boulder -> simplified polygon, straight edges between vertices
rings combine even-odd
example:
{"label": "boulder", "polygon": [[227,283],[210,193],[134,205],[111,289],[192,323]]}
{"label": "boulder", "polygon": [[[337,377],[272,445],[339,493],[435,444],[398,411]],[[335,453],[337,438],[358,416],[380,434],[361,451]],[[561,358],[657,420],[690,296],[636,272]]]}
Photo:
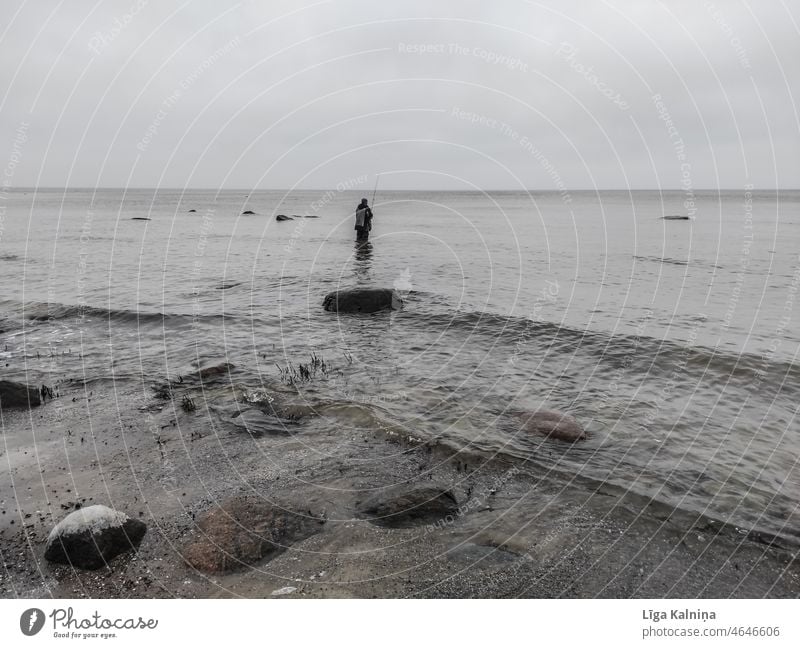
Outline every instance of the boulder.
{"label": "boulder", "polygon": [[390,528],[405,528],[435,523],[457,514],[458,502],[450,490],[442,484],[431,483],[422,485],[401,485],[381,491],[356,505],[359,515],[375,525]]}
{"label": "boulder", "polygon": [[293,220],[293,218],[282,214],[280,214],[276,216],[276,221],[288,221]]}
{"label": "boulder", "polygon": [[189,208],[188,213],[196,213],[196,210],[194,209],[190,209]]}
{"label": "boulder", "polygon": [[205,573],[224,573],[248,566],[264,560],[270,560],[293,544],[314,535],[321,530],[325,521],[309,512],[300,514],[252,496],[239,496],[209,510],[200,517],[194,539],[184,548],[183,557],[187,564]]}
{"label": "boulder", "polygon": [[41,405],[41,399],[39,390],[29,385],[5,380],[0,380],[0,405],[3,409],[19,407],[20,408],[26,408]]}
{"label": "boulder", "polygon": [[687,215],[666,215],[661,218],[664,220],[690,220],[690,217]]}
{"label": "boulder", "polygon": [[399,310],[402,306],[402,300],[393,289],[383,288],[356,288],[354,289],[342,290],[331,292],[324,298],[323,307],[327,311],[350,313],[370,313],[386,309],[392,309]]}
{"label": "boulder", "polygon": [[95,569],[105,566],[111,559],[120,554],[138,546],[146,532],[146,526],[142,521],[133,519],[123,513],[102,505],[93,505],[73,512],[56,525],[48,537],[44,558],[51,562],[66,564],[85,569]]}
{"label": "boulder", "polygon": [[255,212],[251,210],[246,210],[242,212],[242,215],[255,215]]}
{"label": "boulder", "polygon": [[562,412],[547,410],[539,410],[530,414],[525,414],[523,428],[526,432],[533,433],[566,442],[576,442],[587,438],[586,433],[576,419],[570,415]]}

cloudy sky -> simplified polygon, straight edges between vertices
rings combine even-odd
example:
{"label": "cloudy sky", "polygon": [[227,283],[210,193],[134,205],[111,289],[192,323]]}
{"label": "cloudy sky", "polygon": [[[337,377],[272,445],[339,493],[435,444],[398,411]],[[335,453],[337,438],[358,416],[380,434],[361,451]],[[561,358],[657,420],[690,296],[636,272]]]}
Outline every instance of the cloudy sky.
{"label": "cloudy sky", "polygon": [[0,158],[5,186],[276,188],[326,188],[360,175],[381,173],[384,188],[500,189],[683,188],[799,187],[800,181],[800,6],[790,1],[682,0],[545,1],[411,0],[251,1],[165,0],[5,0],[0,34]]}

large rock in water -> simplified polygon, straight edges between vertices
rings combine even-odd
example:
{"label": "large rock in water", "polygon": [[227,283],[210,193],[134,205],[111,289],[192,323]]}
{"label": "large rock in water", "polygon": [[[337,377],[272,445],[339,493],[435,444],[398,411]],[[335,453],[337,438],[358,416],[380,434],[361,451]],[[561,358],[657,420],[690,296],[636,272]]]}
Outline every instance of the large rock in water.
{"label": "large rock in water", "polygon": [[0,380],[0,407],[5,408],[22,407],[27,408],[33,406],[37,406],[41,404],[41,399],[39,390],[29,385],[5,380]]}
{"label": "large rock in water", "polygon": [[421,485],[401,485],[379,492],[358,505],[358,513],[375,525],[392,528],[404,528],[430,524],[456,514],[458,510],[457,500],[450,490],[444,485],[432,483]]}
{"label": "large rock in water", "polygon": [[207,573],[224,573],[251,565],[264,559],[271,559],[291,545],[320,531],[325,521],[309,513],[297,513],[250,496],[243,496],[233,498],[203,514],[199,521],[195,539],[183,550],[183,558],[190,566]]}
{"label": "large rock in water", "polygon": [[399,309],[402,305],[402,300],[394,290],[385,288],[356,288],[331,292],[324,299],[323,306],[326,311],[353,313],[371,313],[386,309]]}
{"label": "large rock in water", "polygon": [[48,538],[44,557],[49,561],[86,569],[96,569],[104,566],[114,557],[137,546],[145,535],[146,525],[141,521],[132,519],[123,513],[102,505],[95,505],[74,511],[54,527]]}
{"label": "large rock in water", "polygon": [[527,432],[538,434],[554,439],[569,442],[576,442],[587,438],[586,433],[576,419],[570,415],[562,412],[547,410],[539,410],[533,413],[525,415],[524,428]]}

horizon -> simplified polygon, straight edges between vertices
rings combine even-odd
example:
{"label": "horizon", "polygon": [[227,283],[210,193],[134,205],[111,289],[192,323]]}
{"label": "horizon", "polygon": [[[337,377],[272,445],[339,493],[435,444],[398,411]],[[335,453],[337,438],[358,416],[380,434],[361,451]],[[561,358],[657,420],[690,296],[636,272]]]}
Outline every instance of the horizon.
{"label": "horizon", "polygon": [[[308,188],[304,187],[290,188],[286,187],[260,188],[235,187],[229,188],[204,187],[144,186],[112,186],[70,186],[12,187],[5,190],[10,193],[45,191],[195,191],[222,192],[259,192],[336,191],[335,186]],[[548,193],[559,194],[565,191],[554,189],[521,189],[499,188],[473,189],[413,188],[380,188],[379,193],[383,191],[390,192],[461,193],[524,193],[537,194]],[[702,187],[692,189],[691,193],[773,192],[775,193],[800,191],[800,187],[780,188],[754,186],[756,187],[737,187],[715,188]],[[687,193],[685,189],[677,188],[587,188],[567,189],[566,193],[589,193],[618,192],[631,193],[638,192]],[[339,193],[356,192],[356,189],[347,189]]]}

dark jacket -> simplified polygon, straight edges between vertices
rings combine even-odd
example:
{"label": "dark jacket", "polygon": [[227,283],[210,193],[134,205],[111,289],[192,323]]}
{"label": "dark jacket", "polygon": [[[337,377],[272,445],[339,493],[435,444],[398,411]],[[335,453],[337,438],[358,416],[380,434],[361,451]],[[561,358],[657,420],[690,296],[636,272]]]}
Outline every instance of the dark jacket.
{"label": "dark jacket", "polygon": [[[371,231],[371,224],[373,216],[371,209],[367,206],[368,207],[363,207],[360,203],[355,210],[357,214],[361,209],[365,209],[365,214],[364,227],[367,231]],[[354,229],[358,230],[359,228],[358,221],[357,217],[356,222]]]}

